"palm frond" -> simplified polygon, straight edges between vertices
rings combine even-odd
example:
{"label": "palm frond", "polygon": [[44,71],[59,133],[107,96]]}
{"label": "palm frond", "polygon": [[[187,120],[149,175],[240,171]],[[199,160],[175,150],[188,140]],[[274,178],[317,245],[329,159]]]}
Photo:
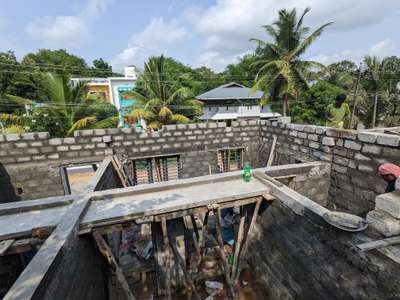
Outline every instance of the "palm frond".
{"label": "palm frond", "polygon": [[7,98],[12,101],[16,103],[16,104],[25,105],[35,105],[36,103],[35,101],[21,97],[13,95],[6,94],[6,98]]}
{"label": "palm frond", "polygon": [[89,117],[86,117],[79,120],[75,122],[67,132],[67,136],[71,136],[75,130],[83,129],[87,127],[93,123],[97,121],[97,118],[93,116]]}
{"label": "palm frond", "polygon": [[154,121],[150,122],[147,126],[148,128],[155,129],[159,129],[161,127],[161,123],[158,121]]}
{"label": "palm frond", "polygon": [[290,55],[290,59],[292,59],[300,55],[317,39],[322,33],[325,28],[333,24],[333,22],[329,22],[321,26],[305,39],[301,42],[298,46]]}
{"label": "palm frond", "polygon": [[176,123],[185,124],[190,122],[189,118],[188,118],[185,116],[181,114],[175,114],[171,116],[170,119],[173,123]]}
{"label": "palm frond", "polygon": [[105,119],[104,119],[95,123],[90,126],[90,128],[109,128],[113,127],[113,126],[118,124],[119,120],[119,117],[110,117]]}
{"label": "palm frond", "polygon": [[166,117],[170,115],[172,115],[172,111],[166,106],[163,106],[159,111],[158,115],[161,117]]}
{"label": "palm frond", "polygon": [[0,113],[0,121],[7,123],[11,123],[17,125],[23,125],[24,123],[24,117],[17,115],[4,113]]}

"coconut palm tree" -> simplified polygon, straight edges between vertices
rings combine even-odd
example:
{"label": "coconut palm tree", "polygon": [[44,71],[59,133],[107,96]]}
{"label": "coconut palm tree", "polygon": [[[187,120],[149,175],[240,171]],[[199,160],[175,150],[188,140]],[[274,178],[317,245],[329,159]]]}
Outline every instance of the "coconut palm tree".
{"label": "coconut palm tree", "polygon": [[305,16],[310,10],[310,8],[306,8],[299,19],[295,8],[290,11],[283,9],[279,11],[279,18],[271,25],[267,25],[263,26],[268,34],[273,38],[273,43],[267,42],[256,38],[251,40],[257,42],[259,47],[263,48],[265,54],[255,64],[259,69],[253,89],[259,89],[264,90],[267,95],[268,92],[272,100],[283,100],[283,114],[286,115],[288,98],[290,97],[297,98],[300,91],[307,88],[308,84],[304,73],[311,68],[323,68],[324,66],[316,62],[301,60],[300,58],[310,46],[321,34],[326,27],[332,24],[332,22],[324,24],[309,35],[310,28],[302,25]]}
{"label": "coconut palm tree", "polygon": [[132,91],[128,92],[129,96],[135,99],[132,112],[130,113],[130,117],[143,118],[147,121],[149,127],[156,129],[165,124],[188,123],[192,117],[199,115],[202,111],[202,102],[192,98],[192,93],[188,88],[180,86],[172,80],[168,80],[165,70],[166,65],[165,60],[163,55],[156,57],[152,57],[145,65],[145,69],[140,79],[143,92]]}
{"label": "coconut palm tree", "polygon": [[368,127],[375,127],[377,121],[384,115],[386,115],[387,111],[390,107],[389,96],[389,78],[387,73],[389,60],[385,58],[381,60],[377,57],[373,56],[366,56],[363,61],[366,68],[362,73],[361,85],[363,89],[361,92],[363,96],[357,109],[359,118],[363,121],[364,125]]}
{"label": "coconut palm tree", "polygon": [[[99,104],[98,101],[87,97],[87,91],[85,87],[85,83],[81,83],[73,85],[69,79],[50,73],[43,74],[43,85],[49,102],[39,103],[37,101],[11,95],[6,95],[9,99],[17,103],[30,106],[41,111],[38,117],[48,119],[52,127],[56,127],[53,131],[62,136],[71,136],[75,130],[89,128],[103,128],[110,127],[118,122],[115,109],[115,116],[100,119],[94,113]],[[20,116],[5,114],[0,114],[0,121],[15,123],[17,125],[21,125],[30,118]]]}

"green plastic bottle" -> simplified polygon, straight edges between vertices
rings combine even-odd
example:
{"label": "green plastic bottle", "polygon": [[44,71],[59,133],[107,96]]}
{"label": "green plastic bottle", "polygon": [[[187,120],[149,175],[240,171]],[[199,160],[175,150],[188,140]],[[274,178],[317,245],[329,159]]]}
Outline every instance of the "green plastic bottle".
{"label": "green plastic bottle", "polygon": [[235,254],[231,253],[229,254],[228,255],[228,264],[232,266],[234,262],[234,255]]}
{"label": "green plastic bottle", "polygon": [[249,182],[251,179],[251,175],[252,177],[251,172],[252,170],[250,166],[246,163],[243,169],[243,177],[244,181]]}

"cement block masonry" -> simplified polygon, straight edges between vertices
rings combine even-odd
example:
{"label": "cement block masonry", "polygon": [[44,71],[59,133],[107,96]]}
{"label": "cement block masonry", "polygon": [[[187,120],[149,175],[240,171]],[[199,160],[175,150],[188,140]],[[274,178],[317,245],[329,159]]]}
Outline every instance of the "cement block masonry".
{"label": "cement block masonry", "polygon": [[216,150],[233,147],[245,147],[245,161],[249,161],[255,168],[265,165],[272,141],[273,135],[277,135],[276,162],[280,164],[321,160],[331,163],[331,183],[329,187],[329,200],[327,206],[345,209],[357,214],[364,214],[375,207],[374,199],[376,195],[384,191],[385,183],[377,174],[377,167],[384,162],[400,163],[400,137],[393,135],[332,129],[326,127],[295,124],[285,122],[253,121],[232,122],[232,127],[227,127],[225,123],[207,123],[180,125],[166,125],[161,131],[152,133],[143,133],[130,129],[101,129],[76,131],[74,137],[50,139],[48,133],[13,134],[4,136],[0,135],[0,185],[1,189],[0,202],[31,199],[59,195],[63,194],[60,172],[60,167],[78,163],[100,161],[106,156],[112,154],[124,155],[131,158],[155,155],[181,154],[182,173],[183,178],[205,175],[209,173],[209,163],[214,173],[216,166]]}

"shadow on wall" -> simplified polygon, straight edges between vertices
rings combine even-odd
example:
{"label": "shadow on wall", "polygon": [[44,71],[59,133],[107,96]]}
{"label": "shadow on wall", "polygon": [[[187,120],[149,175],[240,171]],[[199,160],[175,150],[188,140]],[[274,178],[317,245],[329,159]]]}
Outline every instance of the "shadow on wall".
{"label": "shadow on wall", "polygon": [[3,164],[0,163],[0,203],[12,202],[22,200],[20,196],[19,195],[23,192],[22,188],[18,187],[14,187],[12,183],[9,175]]}

